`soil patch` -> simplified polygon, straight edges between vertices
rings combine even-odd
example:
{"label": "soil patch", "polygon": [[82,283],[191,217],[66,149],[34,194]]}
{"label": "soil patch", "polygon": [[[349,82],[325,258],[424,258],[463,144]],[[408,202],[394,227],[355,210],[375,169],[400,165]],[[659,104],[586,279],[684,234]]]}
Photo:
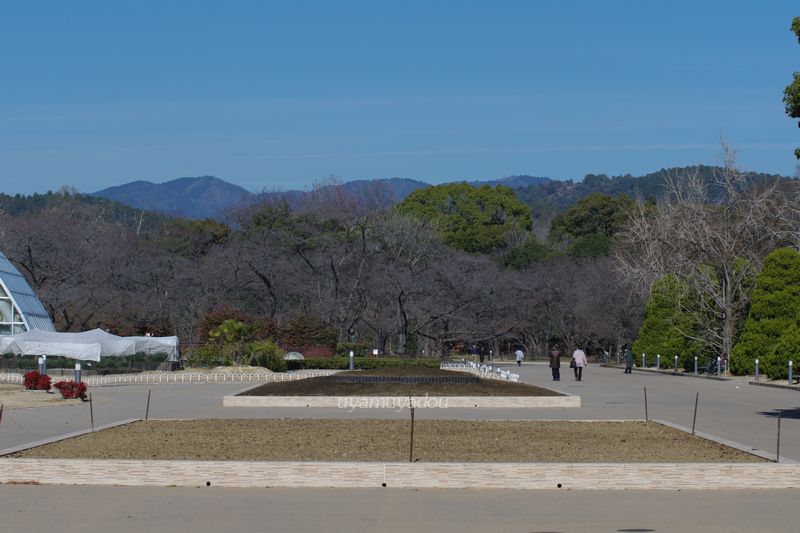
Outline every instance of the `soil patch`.
{"label": "soil patch", "polygon": [[[438,369],[414,367],[390,367],[371,370],[344,372],[329,376],[316,377],[295,381],[269,383],[240,394],[246,396],[426,396],[563,396],[563,394],[547,389],[520,383],[488,379],[479,379],[473,383],[408,383],[391,381],[392,376],[401,379],[428,377],[435,378],[474,378],[470,373]],[[381,382],[347,382],[343,380],[349,376],[362,376],[380,378]]]}
{"label": "soil patch", "polygon": [[[410,422],[402,420],[226,419],[139,422],[88,434],[21,452],[11,457],[167,460],[331,461],[368,461],[391,462],[408,460]],[[718,462],[765,462],[758,457],[652,422],[500,421],[418,420],[415,425],[414,459],[426,462],[548,462],[571,463],[616,462],[625,463]]]}
{"label": "soil patch", "polygon": [[29,391],[24,389],[21,385],[7,384],[0,384],[0,403],[6,408],[56,407],[57,406],[72,405],[82,403],[81,400],[66,400],[62,398],[60,393],[49,393],[42,391]]}

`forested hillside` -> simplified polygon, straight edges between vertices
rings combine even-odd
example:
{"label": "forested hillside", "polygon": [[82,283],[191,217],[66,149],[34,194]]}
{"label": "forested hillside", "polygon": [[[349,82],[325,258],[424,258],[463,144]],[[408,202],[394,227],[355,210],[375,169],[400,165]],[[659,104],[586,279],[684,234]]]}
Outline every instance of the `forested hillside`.
{"label": "forested hillside", "polygon": [[[778,247],[795,244],[796,183],[768,175],[736,172],[730,168],[699,167],[656,173],[643,178],[590,176],[580,183],[546,183],[520,191],[508,187],[459,183],[417,188],[399,203],[385,182],[366,182],[354,188],[330,181],[312,189],[295,206],[274,196],[248,201],[228,210],[228,223],[167,216],[68,191],[27,197],[0,195],[0,248],[30,280],[61,330],[76,331],[100,327],[127,334],[140,333],[179,334],[185,342],[202,339],[202,325],[211,316],[248,317],[266,331],[278,331],[292,324],[324,324],[338,342],[364,342],[390,353],[444,354],[455,345],[476,345],[496,350],[522,344],[530,354],[544,354],[549,342],[585,346],[591,352],[616,349],[637,340],[650,351],[691,345],[691,353],[729,354],[749,310],[749,299],[765,256]],[[550,212],[544,235],[536,235],[536,216],[520,198],[538,198]],[[697,329],[686,340],[686,323]]]}
{"label": "forested hillside", "polygon": [[[517,189],[516,193],[521,200],[530,206],[534,219],[547,219],[573,205],[585,197],[598,193],[610,196],[626,195],[631,198],[640,198],[644,200],[654,200],[663,195],[665,182],[669,179],[685,177],[688,173],[697,174],[710,186],[710,201],[719,201],[723,196],[723,191],[714,185],[716,173],[720,171],[720,167],[700,165],[701,166],[669,168],[641,176],[624,175],[610,177],[604,174],[587,174],[582,181],[559,181],[551,180],[540,184]],[[750,180],[757,182],[766,182],[789,179],[781,176],[754,172],[748,172],[743,174]]]}
{"label": "forested hillside", "polygon": [[[492,207],[489,220],[497,224],[497,242],[474,254],[447,245],[438,216],[372,208],[340,187],[323,189],[301,213],[271,202],[241,208],[232,227],[218,222],[163,217],[139,210],[139,220],[154,222],[144,231],[127,216],[109,217],[113,204],[83,195],[51,194],[43,208],[41,199],[32,199],[27,206],[18,198],[15,210],[0,212],[0,247],[30,280],[61,330],[76,331],[100,326],[120,333],[178,333],[185,343],[199,338],[198,326],[208,314],[232,309],[280,327],[304,317],[330,324],[339,341],[370,342],[388,353],[444,353],[455,344],[473,343],[498,350],[512,343],[524,344],[530,354],[543,354],[550,339],[557,338],[570,345],[585,344],[595,350],[632,338],[638,328],[638,312],[630,313],[631,300],[619,298],[618,285],[609,256],[577,261],[566,255],[516,269],[504,268],[501,256],[530,237],[524,220],[506,225],[506,213]],[[527,208],[516,206],[512,191],[487,187],[474,190],[501,194],[511,211],[527,216]],[[480,194],[469,199],[479,205],[501,205]],[[468,225],[473,207],[463,205]]]}

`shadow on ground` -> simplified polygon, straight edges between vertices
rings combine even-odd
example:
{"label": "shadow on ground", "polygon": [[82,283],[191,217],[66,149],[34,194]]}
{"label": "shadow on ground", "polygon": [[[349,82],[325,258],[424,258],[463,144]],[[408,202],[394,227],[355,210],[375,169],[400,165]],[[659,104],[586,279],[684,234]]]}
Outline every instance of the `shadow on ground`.
{"label": "shadow on ground", "polygon": [[[789,409],[784,409],[780,410],[781,418],[790,419],[800,419],[800,407]],[[773,418],[778,418],[778,409],[770,411],[762,411],[758,414],[765,416]]]}

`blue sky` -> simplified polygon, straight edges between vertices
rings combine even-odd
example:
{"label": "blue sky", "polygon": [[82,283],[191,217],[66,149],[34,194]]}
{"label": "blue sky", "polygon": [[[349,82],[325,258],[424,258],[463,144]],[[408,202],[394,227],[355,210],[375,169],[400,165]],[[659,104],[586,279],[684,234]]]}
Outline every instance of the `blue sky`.
{"label": "blue sky", "polygon": [[487,2],[332,2],[178,2],[163,2],[7,2],[0,19],[0,193],[32,193],[71,185],[86,193],[139,178],[157,182],[183,176],[214,175],[253,190],[304,188],[331,174],[346,180],[400,176],[436,183],[461,179],[491,179],[519,173],[579,180],[587,173],[642,174],[667,166],[717,162],[721,135],[737,148],[742,168],[792,175],[795,170],[794,147],[800,144],[800,130],[783,112],[782,91],[800,65],[800,47],[788,27],[800,8],[796,2],[570,1]]}

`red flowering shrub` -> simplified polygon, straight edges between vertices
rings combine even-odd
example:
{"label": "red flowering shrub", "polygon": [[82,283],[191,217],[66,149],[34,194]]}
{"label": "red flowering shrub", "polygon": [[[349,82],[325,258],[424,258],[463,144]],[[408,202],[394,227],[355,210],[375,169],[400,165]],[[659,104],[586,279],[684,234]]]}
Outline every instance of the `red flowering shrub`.
{"label": "red flowering shrub", "polygon": [[43,390],[48,391],[51,387],[51,379],[48,375],[39,373],[38,371],[34,370],[24,374],[24,385],[27,390]]}
{"label": "red flowering shrub", "polygon": [[55,383],[54,387],[59,391],[64,399],[77,399],[86,400],[87,396],[86,392],[87,388],[86,384],[82,382],[78,383],[71,381],[62,381]]}

